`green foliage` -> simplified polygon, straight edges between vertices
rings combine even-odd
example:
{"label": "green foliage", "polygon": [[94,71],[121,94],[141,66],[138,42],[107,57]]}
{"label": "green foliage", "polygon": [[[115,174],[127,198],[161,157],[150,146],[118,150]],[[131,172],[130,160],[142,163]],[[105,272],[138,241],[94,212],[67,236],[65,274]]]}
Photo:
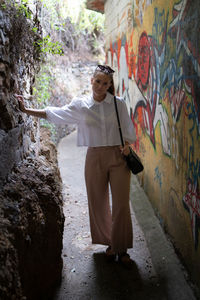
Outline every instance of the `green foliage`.
{"label": "green foliage", "polygon": [[1,9],[5,10],[7,7],[6,3],[1,3],[0,6]]}
{"label": "green foliage", "polygon": [[[51,41],[51,37],[48,35],[43,38],[36,41],[35,44],[35,45],[41,53],[45,53],[56,54],[63,55],[64,51],[63,51],[61,43],[57,42],[59,41],[53,42]],[[35,28],[34,29],[35,31]]]}
{"label": "green foliage", "polygon": [[60,20],[59,6],[62,1],[63,3],[63,0],[40,0],[42,7],[43,12],[43,16],[41,20],[43,26],[46,27],[50,27],[52,30],[54,26],[54,24],[58,24]]}
{"label": "green foliage", "polygon": [[28,7],[28,0],[21,0],[20,3],[13,0],[4,0],[0,5],[1,9],[3,9],[5,10],[12,6],[14,6],[16,10],[17,14],[17,18],[18,17],[21,15],[25,16],[27,19],[31,19],[32,15],[32,13],[30,9]]}
{"label": "green foliage", "polygon": [[35,86],[33,89],[33,95],[35,96],[40,107],[43,108],[47,105],[51,96],[51,82],[53,79],[51,75],[49,70],[48,65],[44,65],[41,69],[37,77],[36,78]]}
{"label": "green foliage", "polygon": [[[28,24],[30,24],[30,28],[35,35],[33,46],[36,48],[38,54],[43,56],[41,57],[44,58],[44,54],[48,53],[53,54],[63,55],[63,49],[61,43],[57,41],[52,41],[50,34],[45,35],[44,39],[41,36],[41,20],[37,19],[39,18],[35,16],[34,17],[32,11],[30,10],[29,5],[30,0],[22,0],[18,1],[12,0],[4,0],[0,5],[1,9],[7,10],[12,7],[15,11],[16,19],[22,19],[22,17],[33,21]],[[37,0],[43,3],[43,10],[45,6],[46,11],[48,11],[52,19],[52,15],[54,16],[54,20],[58,20],[58,15],[56,12],[56,1],[54,0]],[[50,3],[54,3],[54,10],[52,5],[49,6],[45,5]],[[44,3],[42,2],[46,1],[46,4]],[[42,28],[43,31],[46,28]]]}
{"label": "green foliage", "polygon": [[37,27],[33,27],[32,30],[35,34],[36,33],[38,32],[38,28]]}
{"label": "green foliage", "polygon": [[80,13],[80,22],[76,25],[78,26],[80,30],[86,30],[90,33],[95,31],[96,30],[103,33],[104,27],[105,16],[100,13],[99,13],[85,9],[82,9]]}
{"label": "green foliage", "polygon": [[31,19],[32,15],[32,13],[30,9],[28,7],[28,0],[21,0],[21,3],[15,3],[15,6],[18,12],[18,16],[22,14],[23,15],[28,19]]}
{"label": "green foliage", "polygon": [[56,125],[51,123],[44,119],[40,119],[40,126],[46,128],[50,130],[51,134],[51,138],[54,143],[56,143]]}

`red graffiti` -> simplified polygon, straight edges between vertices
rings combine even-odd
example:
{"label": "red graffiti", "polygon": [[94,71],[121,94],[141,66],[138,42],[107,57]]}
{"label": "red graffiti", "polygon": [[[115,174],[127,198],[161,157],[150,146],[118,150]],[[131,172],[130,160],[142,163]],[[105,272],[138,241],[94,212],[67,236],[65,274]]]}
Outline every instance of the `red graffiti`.
{"label": "red graffiti", "polygon": [[129,73],[128,75],[130,79],[132,77],[132,73],[133,74],[135,78],[136,70],[136,55],[135,55],[133,50],[130,51],[129,59],[128,70],[129,68]]}
{"label": "red graffiti", "polygon": [[147,34],[145,33],[147,32],[143,32],[140,38],[139,43],[139,51],[138,66],[137,81],[140,81],[144,89],[147,87],[149,75],[150,57],[150,47]]}
{"label": "red graffiti", "polygon": [[131,37],[129,43],[129,48],[128,65],[128,76],[131,80],[132,76],[133,75],[135,79],[136,77],[136,73],[137,65],[136,60],[137,56],[134,52],[133,48],[134,30],[131,35]]}
{"label": "red graffiti", "polygon": [[160,76],[159,57],[161,57],[164,49],[166,32],[166,27],[162,34],[162,43],[160,47],[156,43],[152,37],[148,36],[146,32],[142,33],[139,41],[138,52],[139,56],[138,58],[137,73],[136,80],[138,87],[142,93],[145,99],[140,101],[137,105],[134,113],[134,117],[136,116],[139,110],[139,107],[141,107],[142,117],[140,121],[141,128],[148,133],[152,143],[155,148],[155,141],[154,122],[155,114],[159,99],[160,93]]}

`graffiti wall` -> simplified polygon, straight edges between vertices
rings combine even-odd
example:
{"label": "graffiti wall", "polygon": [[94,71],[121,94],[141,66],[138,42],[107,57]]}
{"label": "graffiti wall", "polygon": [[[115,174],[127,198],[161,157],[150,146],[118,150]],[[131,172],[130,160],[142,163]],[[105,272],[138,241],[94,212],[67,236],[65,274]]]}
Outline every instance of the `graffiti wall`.
{"label": "graffiti wall", "polygon": [[106,43],[107,62],[115,69],[115,82],[117,94],[125,98],[134,125],[137,133],[137,140],[134,146],[142,158],[145,166],[145,171],[142,180],[145,190],[148,195],[164,226],[169,233],[175,246],[183,258],[194,279],[200,283],[200,0],[171,0],[167,1],[155,0],[129,0],[117,1],[111,0],[106,2],[105,6],[107,38]]}

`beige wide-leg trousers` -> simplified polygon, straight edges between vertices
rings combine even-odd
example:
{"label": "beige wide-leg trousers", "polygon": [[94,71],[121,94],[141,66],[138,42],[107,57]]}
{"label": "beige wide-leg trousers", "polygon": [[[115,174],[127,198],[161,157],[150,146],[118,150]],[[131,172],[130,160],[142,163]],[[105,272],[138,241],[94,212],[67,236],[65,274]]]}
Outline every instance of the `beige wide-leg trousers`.
{"label": "beige wide-leg trousers", "polygon": [[[97,244],[110,245],[112,249],[117,253],[123,252],[132,247],[133,236],[129,202],[130,182],[130,172],[122,155],[118,146],[112,146],[108,147],[90,147],[87,152],[85,166],[85,176],[88,199],[90,223],[92,243]],[[109,183],[112,197],[112,209],[111,211],[109,200]]]}

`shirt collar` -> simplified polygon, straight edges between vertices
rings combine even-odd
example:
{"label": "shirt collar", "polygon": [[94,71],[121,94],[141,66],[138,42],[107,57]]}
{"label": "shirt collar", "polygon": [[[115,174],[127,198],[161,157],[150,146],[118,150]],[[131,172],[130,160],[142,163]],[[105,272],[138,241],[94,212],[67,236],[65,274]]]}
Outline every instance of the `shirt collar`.
{"label": "shirt collar", "polygon": [[113,95],[107,92],[106,96],[104,100],[100,102],[94,100],[93,95],[91,95],[88,102],[89,102],[88,104],[89,108],[93,106],[94,105],[100,105],[102,103],[106,103],[110,104],[111,103],[113,99]]}

